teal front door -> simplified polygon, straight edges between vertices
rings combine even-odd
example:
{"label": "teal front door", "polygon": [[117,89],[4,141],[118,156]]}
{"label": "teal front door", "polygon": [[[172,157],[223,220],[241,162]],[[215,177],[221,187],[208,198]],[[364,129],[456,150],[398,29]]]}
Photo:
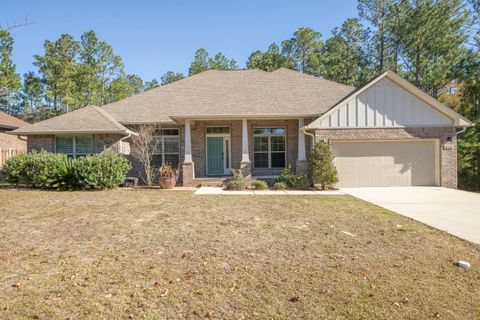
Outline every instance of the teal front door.
{"label": "teal front door", "polygon": [[207,137],[207,174],[212,175],[224,175],[224,137]]}

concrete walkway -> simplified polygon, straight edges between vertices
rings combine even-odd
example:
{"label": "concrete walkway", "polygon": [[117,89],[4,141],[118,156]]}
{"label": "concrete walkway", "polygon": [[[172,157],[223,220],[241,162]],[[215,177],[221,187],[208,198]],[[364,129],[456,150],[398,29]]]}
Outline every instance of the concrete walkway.
{"label": "concrete walkway", "polygon": [[342,188],[340,191],[358,198],[375,204],[400,214],[411,218],[469,241],[480,244],[480,194],[457,190],[437,187],[365,187],[361,188]]}
{"label": "concrete walkway", "polygon": [[344,195],[344,193],[337,191],[328,191],[306,190],[265,190],[259,191],[255,190],[235,191],[228,191],[223,189],[219,187],[202,187],[194,194],[199,195]]}

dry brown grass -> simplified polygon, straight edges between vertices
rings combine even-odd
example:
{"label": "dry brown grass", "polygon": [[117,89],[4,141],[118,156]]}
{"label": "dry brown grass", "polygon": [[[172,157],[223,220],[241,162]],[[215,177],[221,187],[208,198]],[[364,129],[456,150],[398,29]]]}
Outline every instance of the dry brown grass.
{"label": "dry brown grass", "polygon": [[[0,190],[0,318],[75,319],[119,319],[123,318],[170,319],[212,318],[217,319],[370,319],[374,318],[409,319],[439,318],[444,319],[471,319],[480,317],[480,247],[448,235],[351,197],[289,196],[195,196],[190,191],[122,190],[99,192],[53,192],[18,190]],[[464,270],[453,265],[458,258],[472,262],[472,268]],[[346,235],[344,230],[357,236]]]}

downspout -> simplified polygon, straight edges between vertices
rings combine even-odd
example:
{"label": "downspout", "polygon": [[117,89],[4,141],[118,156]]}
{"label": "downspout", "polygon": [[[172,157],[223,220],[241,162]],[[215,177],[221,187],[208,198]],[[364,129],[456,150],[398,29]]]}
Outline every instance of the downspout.
{"label": "downspout", "polygon": [[315,135],[308,132],[307,131],[307,126],[304,127],[299,130],[305,135],[313,137],[312,138],[312,147],[315,143]]}
{"label": "downspout", "polygon": [[463,129],[457,132],[456,133],[457,136],[465,132],[467,128],[468,127],[463,127]]}
{"label": "downspout", "polygon": [[120,149],[119,147],[120,150],[119,150],[122,155],[123,153],[123,141],[130,138],[133,135],[130,133],[128,133],[128,135],[124,137],[119,140],[119,145]]}

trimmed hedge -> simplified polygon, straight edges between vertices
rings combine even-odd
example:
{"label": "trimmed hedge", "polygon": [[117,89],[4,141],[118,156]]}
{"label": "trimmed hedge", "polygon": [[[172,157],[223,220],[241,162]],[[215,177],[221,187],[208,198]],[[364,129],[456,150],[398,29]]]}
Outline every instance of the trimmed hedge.
{"label": "trimmed hedge", "polygon": [[3,178],[9,183],[31,187],[47,189],[67,190],[82,189],[109,189],[117,187],[123,183],[131,166],[127,159],[115,153],[108,153],[97,155],[86,156],[75,160],[69,159],[65,154],[58,154],[43,152],[34,152],[26,154],[22,154],[7,160],[3,168],[2,173]]}

